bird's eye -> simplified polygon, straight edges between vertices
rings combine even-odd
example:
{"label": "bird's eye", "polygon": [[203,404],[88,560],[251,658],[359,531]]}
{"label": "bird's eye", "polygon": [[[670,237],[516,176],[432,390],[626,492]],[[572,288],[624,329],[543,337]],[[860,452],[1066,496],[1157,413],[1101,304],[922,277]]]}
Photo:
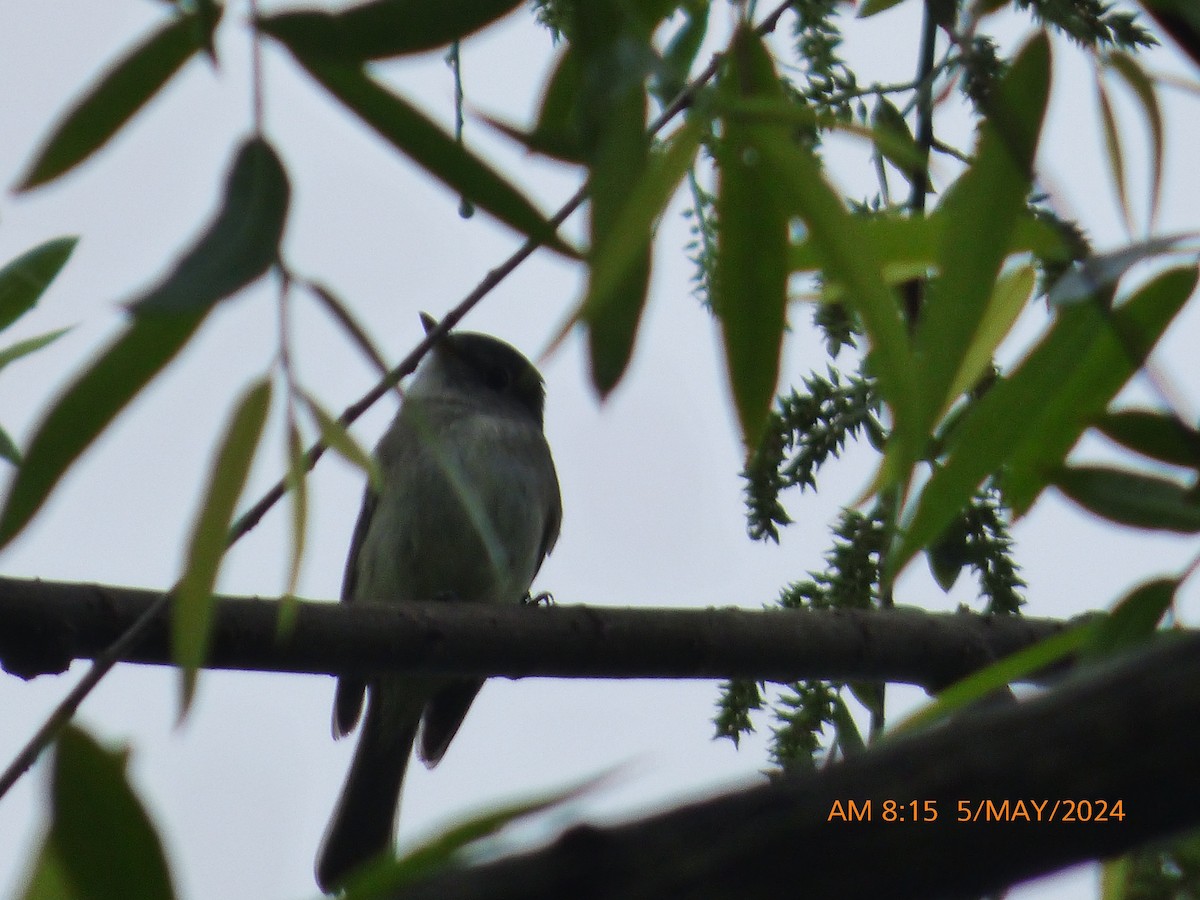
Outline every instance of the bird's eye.
{"label": "bird's eye", "polygon": [[506,367],[498,366],[487,366],[482,370],[482,374],[484,382],[489,388],[498,392],[502,392],[510,386],[512,380],[511,374]]}

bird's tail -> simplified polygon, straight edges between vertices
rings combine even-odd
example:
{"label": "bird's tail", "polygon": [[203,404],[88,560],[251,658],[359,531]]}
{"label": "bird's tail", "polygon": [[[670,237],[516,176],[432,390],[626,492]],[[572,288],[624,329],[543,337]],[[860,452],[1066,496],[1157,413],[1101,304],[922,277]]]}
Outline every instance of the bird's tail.
{"label": "bird's tail", "polygon": [[379,690],[371,690],[364,724],[348,775],[317,858],[316,867],[317,882],[325,892],[331,893],[356,869],[370,860],[392,850],[400,795],[410,753],[420,719],[420,706],[412,711],[387,708],[391,705],[381,701]]}

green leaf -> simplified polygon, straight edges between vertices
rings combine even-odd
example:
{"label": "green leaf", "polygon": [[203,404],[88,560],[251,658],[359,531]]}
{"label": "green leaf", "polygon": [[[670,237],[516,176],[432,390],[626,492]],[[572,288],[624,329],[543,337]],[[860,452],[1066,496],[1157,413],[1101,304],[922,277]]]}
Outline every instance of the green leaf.
{"label": "green leaf", "polygon": [[48,241],[26,252],[0,269],[0,330],[4,329],[34,306],[44,291],[57,275],[72,253],[78,241],[78,237],[70,236]]}
{"label": "green leaf", "polygon": [[106,750],[80,729],[67,724],[56,745],[52,789],[53,804],[51,825],[44,851],[28,897],[50,897],[49,887],[56,882],[68,890],[56,896],[62,900],[167,900],[175,895],[162,844],[145,810],[130,785],[126,773],[126,753]]}
{"label": "green leaf", "polygon": [[308,513],[307,472],[306,458],[300,434],[295,422],[293,410],[289,408],[287,427],[287,458],[288,468],[286,481],[291,503],[292,544],[286,584],[280,606],[279,627],[281,635],[289,632],[294,621],[296,608],[295,593],[298,583],[306,544]]}
{"label": "green leaf", "polygon": [[192,529],[184,571],[175,589],[172,611],[172,658],[182,670],[180,718],[186,714],[194,693],[196,674],[206,657],[211,636],[213,607],[212,596],[219,567],[228,547],[229,529],[237,502],[243,491],[270,406],[271,388],[267,379],[252,384],[241,397],[227,427],[209,476],[203,503]]}
{"label": "green leaf", "polygon": [[[787,303],[789,210],[782,202],[771,160],[760,148],[768,132],[779,132],[779,126],[751,124],[741,117],[725,117],[715,155],[719,170],[716,205],[717,237],[713,306],[722,326],[728,371],[745,447],[758,446],[777,385]],[[782,93],[772,60],[756,32],[744,25],[735,36],[719,91],[733,98],[780,98]]]}
{"label": "green leaf", "polygon": [[1096,82],[1097,101],[1100,114],[1110,175],[1118,198],[1124,225],[1128,234],[1133,231],[1132,214],[1127,191],[1123,150],[1119,135],[1117,123],[1107,91],[1102,80],[1097,77]]}
{"label": "green leaf", "polygon": [[866,0],[859,9],[857,16],[859,18],[868,18],[900,4],[904,0]]}
{"label": "green leaf", "polygon": [[976,702],[1007,688],[1009,684],[1030,676],[1057,663],[1089,643],[1096,628],[1096,623],[1088,621],[1002,659],[957,682],[938,694],[937,700],[909,716],[887,732],[883,739],[928,728]]}
{"label": "green leaf", "polygon": [[579,124],[579,93],[582,88],[578,55],[569,45],[557,62],[549,79],[541,102],[539,116],[533,131],[528,132],[491,117],[483,116],[484,121],[533,152],[573,164],[582,164],[586,161]]}
{"label": "green leaf", "polygon": [[983,125],[976,160],[949,190],[938,213],[944,217],[942,241],[939,250],[939,276],[929,282],[914,344],[921,376],[920,389],[927,402],[922,431],[926,431],[953,401],[955,379],[964,370],[964,358],[991,304],[995,284],[1016,224],[1025,211],[1034,157],[1047,100],[1050,80],[1050,48],[1044,34],[1028,42],[1000,84]]}
{"label": "green leaf", "polygon": [[203,29],[195,16],[188,15],[177,18],[155,33],[109,70],[102,77],[56,127],[15,189],[25,191],[50,181],[74,167],[98,150],[143,106],[161,89],[189,58],[210,41],[216,21],[208,22]]}
{"label": "green leaf", "polygon": [[1024,265],[1000,276],[985,307],[981,318],[960,363],[960,368],[951,384],[949,394],[953,399],[973,388],[981,377],[991,366],[995,351],[1009,332],[1031,297],[1037,280],[1037,273],[1031,265]]}
{"label": "green leaf", "polygon": [[1150,458],[1170,464],[1192,468],[1200,468],[1200,431],[1185,423],[1175,413],[1144,410],[1126,410],[1108,414],[1096,423],[1096,427],[1108,438],[1127,448]]}
{"label": "green leaf", "polygon": [[707,1],[696,4],[681,4],[685,19],[668,43],[662,55],[662,66],[655,74],[653,88],[657,99],[665,106],[674,100],[684,88],[707,33],[710,5]]}
{"label": "green leaf", "polygon": [[576,316],[585,321],[599,321],[609,304],[624,302],[622,291],[631,278],[639,275],[645,260],[647,236],[695,159],[704,130],[700,122],[688,122],[657,151],[652,154],[641,177],[633,184],[603,243],[593,249],[587,293]]}
{"label": "green leaf", "polygon": [[852,305],[865,325],[871,343],[870,366],[895,419],[888,449],[899,471],[906,471],[916,456],[915,424],[918,398],[911,346],[894,291],[890,290],[882,274],[882,265],[873,243],[866,238],[865,220],[851,217],[823,176],[817,158],[787,135],[763,131],[758,148],[777,182],[774,186],[796,215],[803,219],[825,278],[846,285],[846,301]]}
{"label": "green leaf", "polygon": [[1180,583],[1178,579],[1161,578],[1141,584],[1120,600],[1106,617],[1098,621],[1091,638],[1081,651],[1081,658],[1085,661],[1101,660],[1114,654],[1141,644],[1154,634],[1161,620],[1173,603]]}
{"label": "green leaf", "polygon": [[367,76],[360,68],[310,59],[298,55],[297,59],[321,84],[380,135],[460,196],[524,234],[569,257],[577,256],[555,233],[555,229],[527,198],[494,170],[404,100],[388,91]]}
{"label": "green leaf", "polygon": [[434,50],[466,37],[503,17],[520,5],[520,0],[440,0],[436,4],[424,0],[377,0],[349,7],[337,13],[303,10],[261,17],[257,24],[259,29],[280,41],[296,54],[314,61],[356,63]]}
{"label": "green leaf", "polygon": [[309,395],[303,393],[301,397],[306,407],[318,425],[322,442],[346,461],[364,474],[373,489],[378,490],[382,489],[382,476],[378,465],[372,456],[350,435],[349,431]]}
{"label": "green leaf", "polygon": [[2,428],[0,428],[0,457],[15,465],[20,465],[22,461],[21,453],[9,434]]}
{"label": "green leaf", "polygon": [[160,284],[130,305],[137,314],[203,314],[219,301],[255,280],[276,262],[288,211],[290,190],[288,179],[281,162],[270,145],[260,138],[253,138],[242,144],[227,179],[223,204],[215,219],[198,241],[176,264]]}
{"label": "green leaf", "polygon": [[385,859],[365,867],[347,883],[343,900],[372,900],[390,895],[398,889],[450,864],[470,845],[493,835],[509,824],[568,803],[598,788],[612,779],[614,772],[610,771],[568,787],[543,793],[494,810],[484,812],[448,829],[398,859]]}
{"label": "green leaf", "polygon": [[37,351],[48,345],[70,330],[70,328],[63,328],[45,334],[24,340],[10,346],[0,351],[0,371],[13,361]]}
{"label": "green leaf", "polygon": [[[275,257],[287,203],[286,181],[278,182],[279,169],[272,150],[258,138],[244,144],[226,184],[224,205],[213,224],[164,282],[130,305],[136,312],[126,330],[60,395],[37,428],[0,513],[0,547],[8,543],[31,519],[72,462],[81,454],[123,408],[185,345],[215,303],[262,273]],[[193,277],[212,279],[199,284],[190,282]],[[224,270],[210,261],[220,261]]]}
{"label": "green leaf", "polygon": [[1187,488],[1175,481],[1155,476],[1109,467],[1074,466],[1061,469],[1052,480],[1053,484],[1067,496],[1089,511],[1110,521],[1131,527],[1191,534],[1200,532],[1200,504]]}
{"label": "green leaf", "polygon": [[1134,58],[1126,53],[1118,51],[1106,57],[1106,65],[1123,79],[1140,103],[1144,115],[1150,127],[1152,139],[1152,169],[1149,216],[1150,223],[1156,221],[1161,192],[1165,138],[1163,121],[1153,82]]}
{"label": "green leaf", "polygon": [[878,142],[879,150],[888,161],[911,182],[917,176],[924,177],[923,157],[918,148],[903,114],[884,96],[878,98],[872,119],[872,125],[881,138],[888,138]]}
{"label": "green leaf", "polygon": [[1181,243],[1195,239],[1198,233],[1184,233],[1147,239],[1107,253],[1093,255],[1076,264],[1054,283],[1048,295],[1048,302],[1054,306],[1064,306],[1090,299],[1116,284],[1134,265],[1177,249]]}
{"label": "green leaf", "polygon": [[[626,17],[637,5],[626,6],[614,0],[599,0],[573,6],[573,47],[579,52],[580,90],[575,101],[584,155],[589,171],[590,238],[594,253],[610,243],[635,185],[641,181],[648,162],[646,79],[653,56],[643,22]],[[603,302],[596,302],[584,309],[593,386],[603,398],[616,386],[628,366],[648,290],[652,239],[649,222],[637,232],[618,237],[638,248],[633,261],[624,268],[624,277],[604,293]]]}
{"label": "green leaf", "polygon": [[951,435],[946,464],[936,469],[907,517],[902,536],[888,560],[889,570],[897,573],[919,549],[939,537],[985,479],[1005,468],[1005,498],[1018,516],[1028,509],[1044,484],[1046,475],[1059,466],[1086,426],[1098,416],[1137,368],[1196,286],[1196,269],[1176,269],[1163,274],[1112,313],[1091,304],[1062,309],[1051,329],[1013,374],[1000,380],[977,403]]}

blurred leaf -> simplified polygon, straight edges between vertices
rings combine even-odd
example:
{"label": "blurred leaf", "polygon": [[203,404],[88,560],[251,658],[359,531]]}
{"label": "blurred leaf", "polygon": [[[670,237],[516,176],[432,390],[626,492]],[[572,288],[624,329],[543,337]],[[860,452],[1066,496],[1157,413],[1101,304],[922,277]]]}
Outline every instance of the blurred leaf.
{"label": "blurred leaf", "polygon": [[[746,448],[758,446],[777,385],[783,334],[786,321],[788,267],[787,254],[789,211],[782,201],[771,159],[765,156],[760,146],[769,131],[779,132],[779,126],[751,124],[741,117],[725,117],[715,154],[718,166],[718,183],[716,204],[717,238],[713,307],[722,325],[727,368]],[[757,34],[744,24],[735,36],[719,91],[734,98],[780,98],[783,94],[771,58]]]}
{"label": "blurred leaf", "polygon": [[867,220],[852,217],[824,178],[815,155],[780,133],[764,131],[759,147],[775,180],[775,188],[797,216],[803,219],[825,278],[846,285],[846,302],[852,305],[864,324],[871,341],[869,364],[895,419],[887,450],[897,471],[906,471],[916,456],[916,437],[912,429],[916,419],[918,398],[912,350],[896,297],[883,280],[881,262],[873,242],[867,238]]}
{"label": "blurred leaf", "polygon": [[1091,256],[1076,264],[1053,285],[1048,294],[1048,302],[1055,306],[1066,306],[1086,300],[1114,285],[1135,265],[1176,249],[1183,242],[1196,239],[1200,233],[1183,233],[1149,239],[1131,244],[1118,250]]}
{"label": "blurred leaf", "polygon": [[1149,218],[1151,225],[1156,221],[1161,192],[1165,137],[1163,121],[1156,94],[1154,83],[1134,58],[1126,53],[1118,51],[1111,54],[1106,58],[1106,64],[1124,80],[1138,100],[1151,131],[1152,143],[1152,171]]}
{"label": "blurred leaf", "polygon": [[685,19],[670,40],[662,56],[662,64],[655,74],[653,89],[658,100],[664,106],[672,102],[686,86],[691,71],[707,33],[710,4],[705,2],[680,5]]}
{"label": "blurred leaf", "polygon": [[308,513],[307,474],[306,458],[300,434],[293,417],[293,410],[289,408],[287,427],[287,456],[288,469],[286,481],[291,502],[292,545],[286,585],[280,607],[279,630],[281,635],[289,633],[294,620],[296,608],[295,593],[297,587],[306,544]]}
{"label": "blurred leaf", "polygon": [[555,233],[555,229],[527,198],[494,170],[404,100],[386,90],[357,67],[330,63],[297,55],[298,59],[313,77],[380,135],[452,190],[523,234],[544,242],[549,247],[572,258],[577,255]]}
{"label": "blurred leaf", "polygon": [[[0,547],[8,543],[31,519],[67,469],[135,395],[174,357],[198,328],[214,304],[263,273],[275,258],[287,207],[287,182],[273,152],[261,139],[252,139],[242,146],[226,184],[223,206],[213,223],[164,281],[128,306],[136,312],[129,326],[57,399],[39,424],[0,513]],[[210,280],[193,284],[192,277]]]}
{"label": "blurred leaf", "polygon": [[656,152],[652,153],[643,173],[631,187],[623,207],[619,210],[603,244],[593,248],[587,293],[576,316],[585,321],[591,321],[601,315],[608,304],[624,302],[620,294],[631,277],[639,276],[645,259],[645,239],[695,159],[704,130],[702,123],[688,122]]}
{"label": "blurred leaf", "polygon": [[1097,76],[1096,83],[1097,99],[1105,142],[1106,152],[1110,175],[1119,201],[1124,225],[1127,233],[1133,233],[1133,223],[1126,183],[1124,156],[1114,112],[1107,91],[1102,80]]}
{"label": "blurred leaf", "polygon": [[26,252],[0,269],[0,330],[4,329],[34,306],[44,291],[57,275],[72,253],[78,241],[78,237],[70,236],[48,241]]}
{"label": "blurred leaf", "polygon": [[[642,180],[648,162],[649,142],[646,132],[646,82],[654,57],[644,22],[633,15],[636,4],[626,5],[618,0],[594,0],[572,6],[573,27],[572,46],[579,53],[580,81],[576,113],[589,174],[590,239],[593,252],[602,250],[612,239],[635,186]],[[582,312],[587,331],[592,384],[603,398],[617,385],[628,365],[648,292],[652,239],[648,220],[634,233],[620,236],[620,240],[632,244],[637,251],[623,268],[623,277],[605,290],[603,300],[590,303]]]}
{"label": "blurred leaf", "polygon": [[365,867],[349,880],[342,900],[374,900],[391,896],[397,889],[453,864],[462,850],[475,842],[493,835],[509,824],[578,799],[613,780],[615,769],[568,787],[543,793],[495,810],[490,810],[466,820],[419,846],[399,859],[384,859]]}
{"label": "blurred leaf", "polygon": [[0,457],[15,465],[20,465],[22,461],[21,453],[9,434],[2,428],[0,428]]}
{"label": "blurred leaf", "polygon": [[20,900],[85,900],[67,879],[67,874],[60,860],[57,847],[48,839],[43,842]]}
{"label": "blurred leaf", "polygon": [[[27,899],[56,896],[60,900],[167,900],[175,894],[162,844],[145,810],[129,784],[126,773],[126,754],[103,749],[87,734],[73,725],[67,725],[57,741],[52,785],[53,807],[49,836]],[[57,896],[49,892],[55,883],[67,889]]]}
{"label": "blurred leaf", "polygon": [[288,179],[281,162],[270,145],[260,138],[252,138],[242,145],[227,178],[223,203],[216,217],[197,242],[175,265],[162,282],[129,306],[136,314],[204,314],[222,299],[236,292],[262,275],[276,261],[288,211],[290,190]]}
{"label": "blurred leaf", "polygon": [[[923,156],[919,150],[903,115],[886,97],[880,96],[877,101],[871,123],[880,135],[889,137],[890,141],[880,141],[879,150],[888,161],[911,182],[916,177],[924,177]],[[892,143],[897,146],[893,150]]]}
{"label": "blurred leaf", "polygon": [[984,309],[983,314],[965,352],[949,391],[951,401],[974,387],[980,378],[991,366],[996,349],[1008,334],[1031,297],[1036,283],[1037,273],[1031,265],[1024,265],[1000,276]]}
{"label": "blurred leaf", "polygon": [[860,7],[856,17],[861,18],[865,18],[870,17],[887,10],[899,4],[904,0],[865,0]]}
{"label": "blurred leaf", "polygon": [[179,17],[152,35],[117,64],[109,69],[58,125],[18,184],[16,191],[25,191],[54,179],[77,165],[103,146],[134,114],[154,96],[196,51],[204,48],[217,24],[216,20],[202,24],[193,14]]}
{"label": "blurred leaf", "polygon": [[987,478],[1003,469],[1006,501],[1018,516],[1025,512],[1039,493],[1047,475],[1059,466],[1088,423],[1095,418],[1138,367],[1196,286],[1195,269],[1176,269],[1165,273],[1113,312],[1090,304],[1061,309],[1051,329],[1012,374],[999,380],[974,406],[950,437],[946,464],[935,470],[907,518],[902,537],[889,558],[889,570],[897,573],[919,549],[938,537]]}
{"label": "blurred leaf", "polygon": [[[938,263],[938,250],[946,235],[947,219],[940,208],[927,217],[907,218],[891,215],[856,219],[863,241],[869,241],[883,265],[908,270],[917,266],[932,268]],[[1058,231],[1049,223],[1023,215],[1013,229],[1006,254],[1031,253],[1043,259],[1067,262],[1070,258],[1070,252]],[[812,235],[807,235],[803,241],[790,247],[789,264],[792,271],[813,271],[821,268],[820,255],[813,243]]]}
{"label": "blurred leaf", "polygon": [[1043,33],[1028,43],[1006,74],[989,105],[989,115],[980,128],[981,135],[975,161],[948,191],[938,213],[945,217],[943,237],[939,250],[940,275],[929,283],[914,342],[926,406],[922,434],[954,399],[953,384],[964,368],[964,358],[988,310],[1000,268],[1012,240],[1012,232],[1025,209],[1034,158],[1050,85],[1050,52],[1048,38]]}
{"label": "blurred leaf", "polygon": [[1086,661],[1100,660],[1142,643],[1153,635],[1163,617],[1171,606],[1180,583],[1178,579],[1164,579],[1150,581],[1139,585],[1117,603],[1107,616],[1097,621],[1091,638],[1081,651],[1081,658]]}
{"label": "blurred leaf", "polygon": [[285,12],[258,18],[258,28],[285,44],[293,52],[312,61],[354,63],[434,50],[466,37],[503,17],[520,5],[520,0],[440,0],[436,4],[424,0],[377,0],[348,7],[336,13],[306,10]]}
{"label": "blurred leaf", "polygon": [[581,164],[586,162],[578,120],[579,94],[581,87],[581,77],[578,56],[569,45],[557,62],[543,95],[538,119],[533,131],[527,132],[493,118],[484,116],[484,120],[493,127],[520,143],[532,152],[570,163]]}
{"label": "blurred leaf", "polygon": [[1200,504],[1187,488],[1173,480],[1111,467],[1073,466],[1061,469],[1050,482],[1084,508],[1110,521],[1131,527],[1191,534],[1200,532]]}
{"label": "blurred leaf", "polygon": [[13,361],[37,351],[48,345],[70,330],[70,328],[64,328],[18,342],[0,351],[0,371]]}
{"label": "blurred leaf", "polygon": [[835,739],[844,757],[849,757],[861,752],[867,747],[856,722],[845,702],[839,697],[835,697],[832,706],[832,719],[835,729]]}
{"label": "blurred leaf", "polygon": [[957,682],[939,693],[935,701],[905,718],[887,732],[883,739],[928,728],[976,702],[1006,688],[1009,684],[1028,677],[1062,660],[1087,645],[1095,631],[1096,622],[1088,621],[999,660],[991,665]]}
{"label": "blurred leaf", "polygon": [[182,670],[180,719],[186,714],[193,697],[197,670],[206,659],[211,633],[213,607],[212,596],[218,570],[228,546],[229,527],[259,443],[270,404],[271,384],[265,379],[252,384],[242,395],[230,420],[211,470],[202,505],[191,533],[184,571],[174,591],[172,614],[172,659]]}
{"label": "blurred leaf", "polygon": [[1107,437],[1127,448],[1150,458],[1170,464],[1192,468],[1200,468],[1200,432],[1182,421],[1174,413],[1145,410],[1127,410],[1106,414],[1095,426]]}
{"label": "blurred leaf", "polygon": [[363,473],[374,490],[382,489],[382,477],[378,465],[372,456],[354,440],[347,429],[323,408],[317,402],[314,398],[306,394],[301,394],[302,400],[318,425],[322,442],[346,461]]}

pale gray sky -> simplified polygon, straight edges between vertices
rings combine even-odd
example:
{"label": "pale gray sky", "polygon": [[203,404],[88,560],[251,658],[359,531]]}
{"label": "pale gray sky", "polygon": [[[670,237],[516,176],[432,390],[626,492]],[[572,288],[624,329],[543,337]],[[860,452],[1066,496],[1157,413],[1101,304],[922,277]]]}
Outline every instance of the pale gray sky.
{"label": "pale gray sky", "polygon": [[[563,537],[536,582],[566,604],[758,607],[819,562],[836,508],[855,499],[870,475],[870,454],[855,450],[823,474],[821,497],[787,498],[795,519],[779,547],[752,544],[745,536],[737,444],[712,322],[690,295],[685,223],[669,215],[661,230],[651,303],[628,378],[603,406],[591,394],[577,335],[541,365],[548,384],[547,432],[563,483]],[[182,898],[313,897],[312,861],[353,745],[329,739],[330,679],[221,672],[203,677],[195,710],[177,729],[173,672],[130,666],[116,670],[82,709],[81,722],[108,741],[131,743],[133,780],[162,833]],[[232,149],[249,127],[248,39],[232,20],[220,32],[221,69],[196,61],[109,147],[76,173],[27,197],[0,196],[0,261],[61,233],[83,235],[75,255],[40,305],[4,338],[14,339],[74,323],[72,334],[0,377],[0,421],[22,444],[47,401],[121,325],[119,304],[158,276],[210,214]],[[407,844],[464,814],[632,762],[617,784],[565,811],[604,820],[627,817],[756,775],[765,762],[764,741],[712,742],[714,684],[531,680],[489,683],[439,769],[411,768],[403,802],[400,841]],[[464,222],[453,198],[336,108],[282,53],[267,53],[267,133],[287,165],[295,193],[284,252],[294,269],[326,282],[351,304],[391,359],[403,356],[419,337],[418,309],[441,315],[518,244],[516,237],[480,216]],[[162,588],[174,581],[218,430],[239,387],[268,368],[274,352],[276,320],[271,289],[260,287],[222,308],[169,370],[89,452],[1,562],[5,574]],[[59,0],[8,0],[0,30],[0,183],[12,184],[53,120],[104,64],[156,26],[162,8],[135,0],[82,5]],[[1194,551],[1194,543],[1108,529],[1049,496],[1016,528],[1032,615],[1065,616],[1106,603],[1142,576],[1170,570]],[[1124,240],[1103,161],[1087,65],[1061,41],[1056,47],[1056,86],[1041,163],[1058,204],[1087,223],[1101,247]],[[519,14],[464,44],[464,69],[472,108],[527,122],[553,55],[548,35]],[[541,254],[504,283],[464,323],[538,355],[580,293],[579,271]],[[361,490],[358,473],[327,457],[312,475],[310,546],[299,594],[334,599]],[[335,410],[362,396],[374,376],[320,312],[301,298],[294,307],[295,358],[303,383]],[[14,895],[44,823],[48,769],[42,762],[0,805],[0,896]],[[1196,100],[1167,95],[1169,154],[1161,230],[1194,228],[1200,187],[1186,148],[1196,147]],[[274,596],[285,583],[287,516],[276,510],[231,555],[219,586],[228,592]],[[847,47],[868,78],[908,79],[916,28],[911,2],[863,26]],[[0,759],[9,760],[78,675],[24,682],[0,675]],[[474,121],[468,138],[551,210],[575,191],[578,173],[528,157]],[[438,53],[378,70],[442,122],[450,122],[452,83]],[[1200,315],[1191,308],[1168,337],[1160,365],[1196,411],[1193,355]],[[974,595],[967,578],[950,598],[935,588],[918,561],[900,585],[899,602],[946,610]],[[803,308],[796,308],[785,379],[825,366]],[[858,148],[835,144],[829,159],[843,187],[869,191]],[[1087,870],[1021,890],[1026,897],[1080,896],[1094,881]],[[275,433],[256,467],[247,498],[256,498],[281,472],[282,453]],[[354,429],[372,445],[394,411],[390,397]],[[1136,110],[1123,102],[1136,172],[1144,156]],[[1186,71],[1172,50],[1151,55],[1155,68]],[[1183,612],[1196,619],[1197,591],[1189,589]],[[1027,340],[1041,322],[1035,312],[1019,329]]]}

